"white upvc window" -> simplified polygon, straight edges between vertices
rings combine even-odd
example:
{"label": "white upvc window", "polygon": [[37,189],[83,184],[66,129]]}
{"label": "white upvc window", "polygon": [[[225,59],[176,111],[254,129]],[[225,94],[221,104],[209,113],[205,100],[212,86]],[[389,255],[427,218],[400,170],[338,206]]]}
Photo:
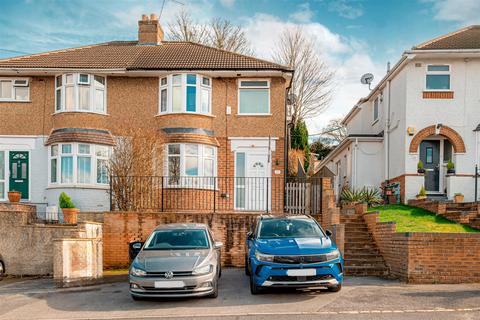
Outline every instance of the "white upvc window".
{"label": "white upvc window", "polygon": [[181,73],[177,74],[172,74],[164,77],[160,77],[159,94],[159,114],[176,113],[182,113],[211,114],[211,78],[199,74],[187,73]]}
{"label": "white upvc window", "polygon": [[451,90],[451,70],[450,65],[438,64],[427,64],[426,76],[425,89],[428,91],[447,91]]}
{"label": "white upvc window", "polygon": [[188,185],[200,187],[205,186],[211,187],[213,183],[212,178],[216,176],[217,166],[217,148],[209,145],[197,144],[172,143],[166,145],[166,171],[165,175],[168,176],[168,185]]}
{"label": "white upvc window", "polygon": [[68,73],[56,76],[55,83],[55,112],[70,112],[74,111],[81,112],[92,112],[104,114],[106,113],[106,76],[95,75],[84,73]]}
{"label": "white upvc window", "polygon": [[245,115],[270,115],[270,81],[267,79],[239,79],[238,102],[238,114]]}
{"label": "white upvc window", "polygon": [[6,172],[6,151],[4,151],[0,150],[0,200],[5,200],[6,198]]}
{"label": "white upvc window", "polygon": [[54,144],[49,147],[49,185],[82,185],[91,186],[108,184],[108,162],[111,152],[111,147],[107,146],[84,143],[78,143],[66,143]]}
{"label": "white upvc window", "polygon": [[30,82],[29,78],[6,78],[0,77],[0,102],[28,102],[30,99]]}
{"label": "white upvc window", "polygon": [[379,99],[378,97],[374,99],[373,106],[373,120],[374,124],[378,119],[379,115]]}

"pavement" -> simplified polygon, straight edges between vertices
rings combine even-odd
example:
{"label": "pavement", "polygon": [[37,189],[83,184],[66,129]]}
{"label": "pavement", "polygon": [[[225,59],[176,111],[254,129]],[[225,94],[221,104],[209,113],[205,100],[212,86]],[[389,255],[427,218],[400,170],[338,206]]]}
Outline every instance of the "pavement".
{"label": "pavement", "polygon": [[416,319],[425,320],[480,319],[480,284],[442,285],[407,285],[396,281],[380,279],[375,277],[347,278],[341,291],[337,293],[330,293],[322,289],[298,291],[294,290],[271,291],[257,296],[252,296],[249,291],[248,280],[241,269],[223,269],[223,275],[220,282],[220,293],[217,299],[204,298],[198,299],[167,299],[135,302],[130,298],[127,282],[109,283],[90,287],[59,289],[55,288],[52,279],[6,279],[0,282],[0,319],[159,319],[273,319],[277,320],[290,319],[326,319],[337,320],[352,319],[379,320]]}

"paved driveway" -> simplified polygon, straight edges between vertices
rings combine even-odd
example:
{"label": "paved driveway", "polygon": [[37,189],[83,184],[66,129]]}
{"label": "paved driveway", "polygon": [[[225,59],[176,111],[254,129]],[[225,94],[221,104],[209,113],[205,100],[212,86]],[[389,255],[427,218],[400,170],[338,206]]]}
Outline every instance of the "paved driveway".
{"label": "paved driveway", "polygon": [[453,319],[480,319],[480,284],[454,285],[430,285],[414,286],[373,278],[349,278],[341,292],[331,293],[321,290],[299,292],[295,291],[282,291],[253,296],[249,293],[248,280],[241,269],[226,269],[221,280],[219,298],[212,299],[147,301],[135,302],[129,296],[127,283],[106,284],[87,288],[63,289],[57,290],[50,279],[6,281],[0,282],[0,319],[159,319],[165,318],[182,319],[190,319],[196,317],[204,319],[328,319],[430,319],[434,320]]}

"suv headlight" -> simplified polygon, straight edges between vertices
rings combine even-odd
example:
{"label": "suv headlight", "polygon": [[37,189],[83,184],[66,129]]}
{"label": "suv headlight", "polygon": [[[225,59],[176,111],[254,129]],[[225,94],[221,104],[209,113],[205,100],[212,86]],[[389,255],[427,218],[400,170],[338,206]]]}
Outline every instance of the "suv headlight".
{"label": "suv headlight", "polygon": [[194,275],[202,275],[211,273],[213,270],[213,265],[204,265],[206,266],[199,267],[194,269],[192,273]]}
{"label": "suv headlight", "polygon": [[132,275],[141,277],[146,276],[146,271],[135,267],[132,267],[130,272]]}
{"label": "suv headlight", "polygon": [[264,254],[258,251],[255,251],[255,256],[257,260],[262,261],[269,262],[273,262],[274,260],[274,256],[272,255]]}
{"label": "suv headlight", "polygon": [[336,249],[326,254],[326,260],[328,261],[338,259],[340,257],[340,253],[338,249]]}

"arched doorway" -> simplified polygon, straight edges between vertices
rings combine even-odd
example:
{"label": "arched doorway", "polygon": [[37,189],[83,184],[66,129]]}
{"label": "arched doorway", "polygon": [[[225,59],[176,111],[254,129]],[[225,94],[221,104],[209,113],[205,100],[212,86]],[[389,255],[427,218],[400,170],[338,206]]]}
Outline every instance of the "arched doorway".
{"label": "arched doorway", "polygon": [[438,192],[443,193],[445,186],[446,165],[449,160],[455,161],[453,156],[458,153],[466,153],[465,144],[461,136],[453,129],[447,126],[439,125],[432,125],[421,130],[415,135],[410,144],[409,149],[410,153],[418,153],[419,159],[423,163],[425,170],[425,187],[428,192]]}

